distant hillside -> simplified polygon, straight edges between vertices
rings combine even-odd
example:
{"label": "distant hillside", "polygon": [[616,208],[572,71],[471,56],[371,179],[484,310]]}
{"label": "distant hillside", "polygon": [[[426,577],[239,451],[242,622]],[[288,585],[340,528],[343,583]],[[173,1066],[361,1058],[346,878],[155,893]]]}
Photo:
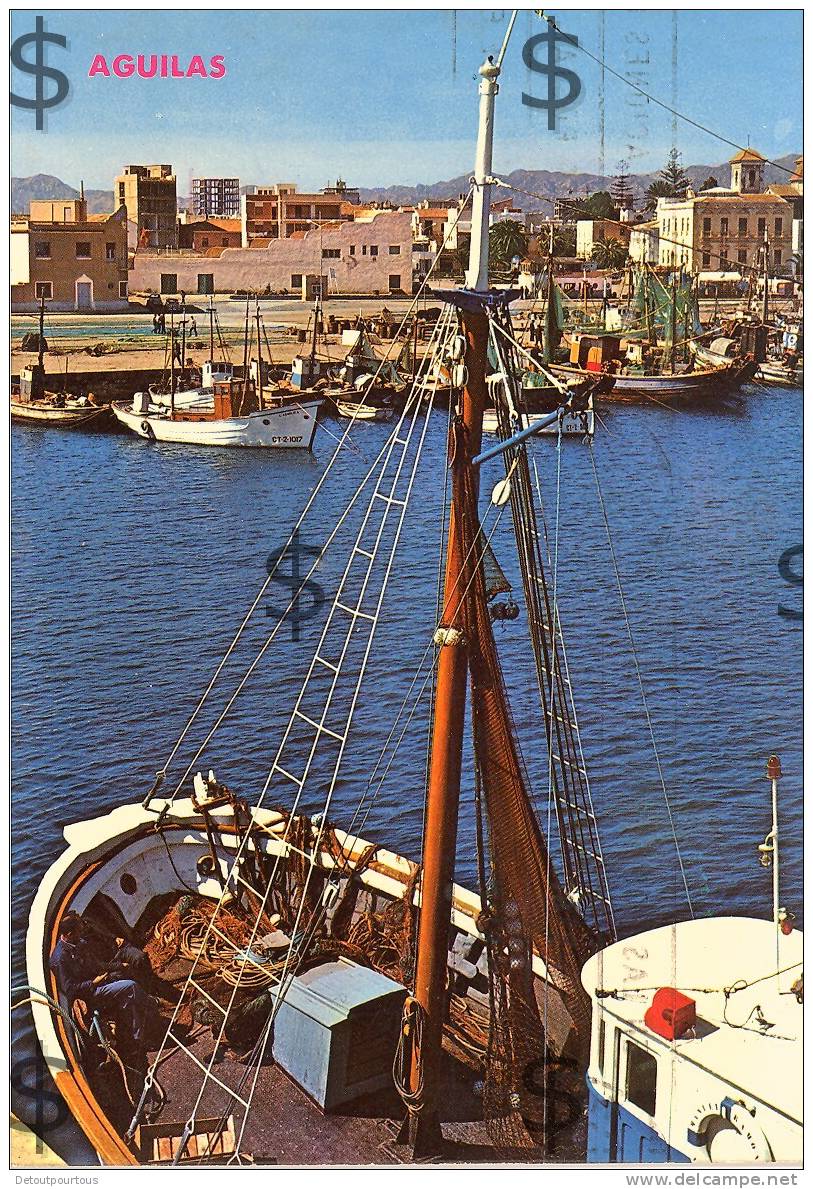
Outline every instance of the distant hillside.
{"label": "distant hillside", "polygon": [[[542,200],[504,188],[498,188],[496,198],[512,198],[517,207],[525,211],[545,207],[544,198],[585,196],[598,190],[609,190],[614,178],[589,172],[575,173],[541,170],[516,170],[505,176],[505,180],[522,190],[543,196]],[[468,192],[470,175],[466,174],[448,180],[427,185],[380,187],[359,190],[364,202],[389,201],[394,205],[411,204],[421,200],[450,199]],[[730,182],[730,165],[726,162],[713,165],[694,165],[685,167],[685,171],[696,187],[713,175],[721,186]],[[791,154],[777,159],[777,165],[767,165],[765,171],[766,184],[788,180],[788,174],[779,165],[793,170],[797,154]],[[640,199],[658,175],[658,170],[650,173],[630,174],[629,183],[636,198]]]}
{"label": "distant hillside", "polygon": [[[33,200],[78,199],[81,192],[54,176],[43,174],[38,174],[27,178],[11,178],[11,209],[14,214],[28,214],[29,203]],[[85,194],[89,213],[111,213],[113,208],[113,191],[86,189]]]}
{"label": "distant hillside", "polygon": [[[582,196],[611,186],[613,178],[588,172],[573,173],[542,170],[518,170],[507,175],[506,180],[521,189],[544,197],[540,199],[506,189],[497,191],[496,197],[511,197],[521,210],[545,209],[544,198]],[[361,188],[360,193],[363,202],[390,201],[393,205],[412,204],[421,200],[453,199],[469,190],[469,178],[468,174],[444,181],[408,186]],[[26,214],[31,199],[79,198],[79,191],[53,175],[37,174],[32,177],[11,179],[11,203],[13,213]],[[714,165],[690,165],[684,170],[697,187],[711,175],[722,185],[729,184],[730,168],[727,162]],[[89,213],[107,213],[113,210],[113,191],[87,189],[85,193]],[[630,175],[630,184],[636,198],[640,198],[659,173],[655,172]],[[766,183],[787,181],[789,175],[775,165],[767,165],[765,171]],[[797,154],[790,154],[777,159],[777,165],[793,169]],[[179,209],[192,204],[190,199],[179,196],[178,203]],[[243,193],[254,187],[246,185],[240,187]]]}

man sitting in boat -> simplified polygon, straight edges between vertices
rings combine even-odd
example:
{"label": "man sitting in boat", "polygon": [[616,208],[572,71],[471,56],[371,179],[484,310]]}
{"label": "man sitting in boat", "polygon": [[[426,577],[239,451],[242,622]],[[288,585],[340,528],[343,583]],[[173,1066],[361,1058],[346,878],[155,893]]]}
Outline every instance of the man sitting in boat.
{"label": "man sitting in boat", "polygon": [[130,1039],[132,1050],[144,1052],[147,1029],[157,1014],[157,1004],[144,988],[143,983],[149,983],[153,974],[145,953],[122,938],[116,938],[117,949],[113,958],[106,963],[91,939],[88,930],[79,913],[67,912],[59,925],[59,937],[49,963],[61,989],[72,1003],[82,1000],[89,1009],[113,1016]]}

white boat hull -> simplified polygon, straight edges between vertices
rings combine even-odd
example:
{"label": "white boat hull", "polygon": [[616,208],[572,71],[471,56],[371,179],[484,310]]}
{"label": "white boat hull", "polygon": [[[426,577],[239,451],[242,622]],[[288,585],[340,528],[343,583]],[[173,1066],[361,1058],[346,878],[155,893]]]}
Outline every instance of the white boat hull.
{"label": "white boat hull", "polygon": [[[116,904],[129,928],[133,928],[154,899],[184,886],[217,903],[222,887],[200,864],[211,854],[203,819],[190,799],[178,799],[161,813],[162,829],[156,830],[156,801],[149,810],[138,804],[122,805],[102,817],[71,824],[63,830],[67,846],[45,873],[31,907],[26,942],[27,977],[31,985],[45,990],[59,1001],[67,1016],[70,1005],[49,968],[56,924],[68,909],[83,913],[98,895]],[[37,1037],[47,1068],[70,1109],[105,1165],[133,1165],[138,1159],[106,1117],[109,1104],[97,1099],[87,1080],[63,1017],[53,1012],[45,1001],[34,997],[31,1007]],[[395,902],[407,896],[417,897],[414,884],[415,864],[379,846],[374,864],[358,867],[355,880],[384,902]],[[482,904],[478,896],[455,884],[452,889],[451,930],[460,943],[484,943],[478,924]],[[551,1005],[550,1044],[560,1054],[568,1042],[572,1022],[560,992],[548,981],[544,960],[534,953],[531,966],[537,983],[547,983],[546,993]],[[286,862],[292,853],[284,815],[275,809],[255,808],[254,819],[263,832],[262,850],[269,861]],[[368,842],[337,830],[334,836],[347,857],[348,874],[368,848]],[[238,840],[235,834],[221,834],[220,878],[225,879],[237,853]],[[316,866],[325,872],[337,867],[335,852],[325,846],[316,853]],[[476,973],[456,977],[478,981]]]}
{"label": "white boat hull", "polygon": [[134,412],[129,405],[113,404],[113,412],[118,422],[146,440],[203,446],[310,449],[316,428],[319,401],[308,401],[278,408],[261,410],[244,416],[213,420],[204,413],[199,420],[188,418],[173,420],[165,410],[157,410],[144,414]]}
{"label": "white boat hull", "polygon": [[[592,405],[585,411],[568,411],[564,416],[561,423],[561,431],[563,436],[593,436],[595,427],[595,415]],[[496,436],[499,432],[497,411],[492,409],[486,409],[483,415],[483,433]],[[526,424],[531,425],[549,416],[549,413],[531,413],[525,415]],[[555,422],[537,431],[541,435],[557,435],[559,431]]]}

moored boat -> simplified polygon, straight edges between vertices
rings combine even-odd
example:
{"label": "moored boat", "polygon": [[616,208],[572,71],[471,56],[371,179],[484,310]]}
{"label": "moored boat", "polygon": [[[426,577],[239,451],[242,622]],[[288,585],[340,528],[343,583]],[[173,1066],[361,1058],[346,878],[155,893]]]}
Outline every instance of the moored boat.
{"label": "moored boat", "polygon": [[[202,446],[310,449],[314,438],[320,401],[303,399],[295,402],[286,402],[275,408],[254,409],[241,413],[237,393],[232,404],[228,396],[215,399],[215,404],[189,405],[176,410],[151,403],[147,394],[137,393],[132,403],[113,403],[112,413],[120,424],[146,440]],[[222,385],[231,390],[233,382],[228,380]]]}
{"label": "moored boat", "polygon": [[94,404],[86,395],[77,396],[64,392],[47,390],[44,362],[45,343],[44,330],[44,299],[40,299],[39,326],[37,338],[38,362],[21,370],[19,384],[11,387],[10,400],[10,415],[14,423],[51,428],[76,429],[100,429],[110,422],[108,407]]}

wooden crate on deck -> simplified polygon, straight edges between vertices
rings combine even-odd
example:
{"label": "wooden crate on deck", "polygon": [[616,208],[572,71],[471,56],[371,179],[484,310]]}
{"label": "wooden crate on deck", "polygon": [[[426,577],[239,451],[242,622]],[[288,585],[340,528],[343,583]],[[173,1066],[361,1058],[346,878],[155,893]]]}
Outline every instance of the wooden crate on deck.
{"label": "wooden crate on deck", "polygon": [[[235,1152],[236,1142],[233,1116],[229,1116],[224,1126],[219,1130],[221,1120],[217,1118],[196,1120],[194,1131],[190,1136],[182,1156],[178,1163],[182,1165],[201,1161],[212,1162],[226,1161]],[[159,1122],[152,1124],[144,1124],[139,1128],[137,1141],[142,1161],[146,1163],[172,1163],[179,1148],[186,1122]]]}

